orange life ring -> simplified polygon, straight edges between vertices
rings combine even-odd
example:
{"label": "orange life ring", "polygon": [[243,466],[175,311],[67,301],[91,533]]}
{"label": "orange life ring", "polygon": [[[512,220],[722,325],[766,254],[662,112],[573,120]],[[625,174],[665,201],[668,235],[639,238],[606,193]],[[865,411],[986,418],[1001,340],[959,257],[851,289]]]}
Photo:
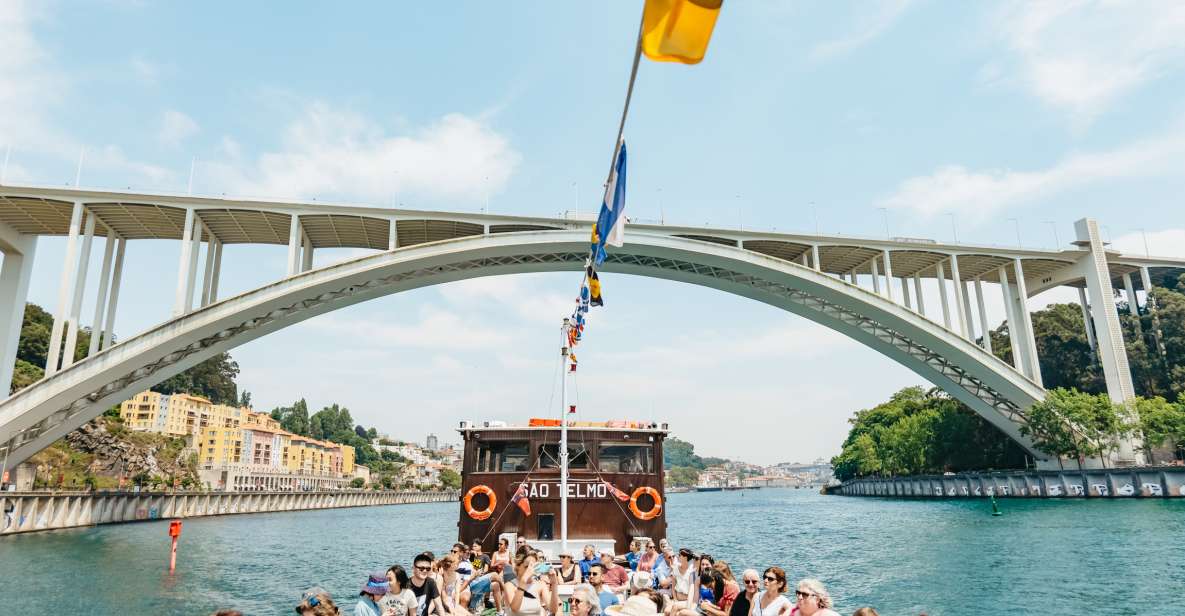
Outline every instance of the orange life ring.
{"label": "orange life ring", "polygon": [[[489,487],[485,485],[478,485],[471,488],[466,494],[463,501],[467,514],[472,518],[479,521],[488,519],[494,512],[497,500],[494,491]],[[472,505],[472,498],[478,494],[485,494],[489,500],[489,504],[487,508],[479,511],[474,509]]]}
{"label": "orange life ring", "polygon": [[[630,499],[629,507],[632,513],[639,519],[645,521],[655,519],[662,511],[662,497],[656,489],[646,486],[642,486],[634,490]],[[639,509],[638,504],[638,498],[643,495],[650,495],[654,502],[653,507],[649,510],[644,512]]]}

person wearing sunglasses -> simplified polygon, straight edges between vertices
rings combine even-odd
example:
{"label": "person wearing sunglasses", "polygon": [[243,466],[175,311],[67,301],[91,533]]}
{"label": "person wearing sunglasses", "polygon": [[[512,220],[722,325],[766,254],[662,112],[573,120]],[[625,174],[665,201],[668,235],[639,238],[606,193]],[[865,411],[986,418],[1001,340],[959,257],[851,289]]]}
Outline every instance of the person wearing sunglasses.
{"label": "person wearing sunglasses", "polygon": [[763,575],[764,589],[756,594],[753,600],[750,612],[751,616],[781,616],[793,610],[793,603],[783,595],[787,588],[786,576],[784,570],[775,566],[767,569]]}
{"label": "person wearing sunglasses", "polygon": [[558,577],[555,570],[548,563],[538,561],[534,551],[524,545],[515,552],[513,573],[502,575],[503,579],[495,578],[503,595],[502,602],[508,616],[544,616],[545,613],[555,614],[559,611],[558,592]]}
{"label": "person wearing sunglasses", "polygon": [[790,616],[840,616],[837,612],[831,609],[832,605],[831,597],[822,583],[815,579],[803,579],[798,582],[795,593],[796,604]]}
{"label": "person wearing sunglasses", "polygon": [[415,616],[429,616],[433,614],[446,615],[441,599],[439,588],[436,583],[430,576],[434,559],[430,553],[425,552],[416,556],[413,562],[413,572],[410,582],[410,587],[417,601],[417,608]]}
{"label": "person wearing sunglasses", "polygon": [[652,571],[658,559],[659,555],[654,543],[648,539],[644,541],[644,550],[638,559],[636,567],[636,571]]}
{"label": "person wearing sunglasses", "polygon": [[580,584],[575,587],[569,600],[569,604],[570,608],[569,612],[570,616],[600,616],[602,612],[600,602],[597,593],[591,585],[587,584]]}
{"label": "person wearing sunglasses", "polygon": [[754,598],[758,593],[760,588],[760,577],[757,571],[753,569],[746,569],[742,574],[742,578],[741,582],[742,586],[741,591],[734,601],[729,611],[729,616],[749,616]]}

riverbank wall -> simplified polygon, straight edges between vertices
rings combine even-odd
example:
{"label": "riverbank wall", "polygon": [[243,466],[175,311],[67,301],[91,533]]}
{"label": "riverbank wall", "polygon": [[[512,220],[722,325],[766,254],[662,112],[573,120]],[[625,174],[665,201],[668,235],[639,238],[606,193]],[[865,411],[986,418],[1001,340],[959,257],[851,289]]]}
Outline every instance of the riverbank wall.
{"label": "riverbank wall", "polygon": [[421,492],[361,491],[333,492],[17,492],[0,492],[0,536],[13,534],[87,526],[164,519],[275,512],[436,502],[456,502],[460,496],[457,491]]}
{"label": "riverbank wall", "polygon": [[848,496],[902,497],[911,498],[1075,498],[1185,498],[1185,466],[1087,470],[1009,471],[880,478],[869,477],[850,480],[839,485],[826,488],[824,493]]}

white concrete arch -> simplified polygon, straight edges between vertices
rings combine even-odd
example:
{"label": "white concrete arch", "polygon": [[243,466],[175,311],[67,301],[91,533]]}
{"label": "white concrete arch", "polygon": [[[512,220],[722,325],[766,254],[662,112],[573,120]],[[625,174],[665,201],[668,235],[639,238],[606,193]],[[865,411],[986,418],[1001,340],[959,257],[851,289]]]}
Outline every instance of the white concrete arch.
{"label": "white concrete arch", "polygon": [[[10,454],[9,465],[15,464],[101,413],[106,408],[212,356],[311,317],[374,298],[426,286],[482,276],[581,269],[588,249],[587,232],[582,231],[535,231],[474,236],[397,249],[305,272],[185,314],[78,362],[0,402],[0,455]],[[893,359],[953,395],[1018,442],[1038,460],[1050,459],[1019,433],[1025,408],[1044,396],[1044,390],[999,359],[964,338],[883,297],[807,267],[740,248],[663,235],[634,232],[625,247],[612,251],[602,270],[688,282],[774,305],[840,332]]]}

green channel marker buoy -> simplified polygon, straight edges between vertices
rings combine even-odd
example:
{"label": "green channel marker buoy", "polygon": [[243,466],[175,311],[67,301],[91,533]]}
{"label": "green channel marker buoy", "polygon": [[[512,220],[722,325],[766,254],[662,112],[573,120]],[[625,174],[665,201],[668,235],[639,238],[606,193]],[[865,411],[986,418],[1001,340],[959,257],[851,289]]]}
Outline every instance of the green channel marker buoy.
{"label": "green channel marker buoy", "polygon": [[992,512],[991,516],[1000,516],[1003,514],[1000,510],[996,499],[994,493],[991,496]]}

